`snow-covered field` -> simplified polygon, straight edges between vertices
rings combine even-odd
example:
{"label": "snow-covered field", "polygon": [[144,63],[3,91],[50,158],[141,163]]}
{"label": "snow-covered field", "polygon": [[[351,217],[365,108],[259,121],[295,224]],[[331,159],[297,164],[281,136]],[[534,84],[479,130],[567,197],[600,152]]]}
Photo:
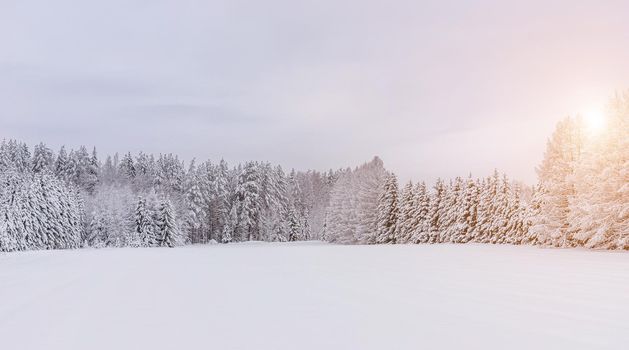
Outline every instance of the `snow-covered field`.
{"label": "snow-covered field", "polygon": [[525,247],[478,245],[338,246],[314,242],[297,244],[268,244],[260,243],[186,247],[174,249],[114,249],[30,252],[0,255],[0,346],[5,349],[330,349],[623,349],[629,344],[629,254]]}

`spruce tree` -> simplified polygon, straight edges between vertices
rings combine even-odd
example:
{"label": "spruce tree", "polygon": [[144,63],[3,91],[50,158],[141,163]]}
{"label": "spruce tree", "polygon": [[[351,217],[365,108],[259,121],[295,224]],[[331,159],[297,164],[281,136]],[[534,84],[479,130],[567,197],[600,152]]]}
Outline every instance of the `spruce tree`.
{"label": "spruce tree", "polygon": [[395,238],[395,234],[397,230],[397,226],[399,213],[398,204],[398,190],[397,177],[393,174],[388,174],[385,179],[378,202],[377,209],[377,234],[375,242],[379,244],[388,243],[396,243]]}
{"label": "spruce tree", "polygon": [[473,179],[470,174],[466,182],[466,187],[464,193],[465,198],[464,201],[464,216],[460,218],[464,233],[462,243],[467,243],[474,240],[477,232],[478,220],[478,209],[480,192],[480,181]]}
{"label": "spruce tree", "polygon": [[[573,177],[574,181],[575,195],[569,197],[568,234],[577,244],[592,248],[619,249],[629,249],[629,113],[629,92],[616,95],[610,102],[606,116],[606,128],[599,134],[589,135],[587,147],[584,151]],[[541,231],[539,224],[534,227],[537,233]]]}
{"label": "spruce tree", "polygon": [[445,206],[445,199],[447,195],[447,190],[445,185],[441,179],[437,179],[432,192],[430,200],[430,206],[429,213],[430,223],[427,243],[440,243],[440,233],[443,228],[443,223],[446,209]]}
{"label": "spruce tree", "polygon": [[170,200],[163,200],[160,204],[159,209],[157,226],[159,234],[159,245],[163,247],[174,247],[183,244],[183,238],[176,222],[173,208]]}
{"label": "spruce tree", "polygon": [[68,158],[68,156],[64,146],[63,145],[60,149],[55,161],[54,166],[54,172],[56,176],[60,179],[65,179],[66,177],[66,173]]}
{"label": "spruce tree", "polygon": [[119,167],[119,172],[124,178],[128,180],[132,180],[134,179],[136,174],[135,163],[132,156],[130,152],[126,154],[120,162]]}
{"label": "spruce tree", "polygon": [[415,211],[418,204],[415,201],[416,197],[413,184],[410,180],[404,187],[401,194],[399,202],[399,215],[395,240],[398,243],[406,243],[410,242],[413,233],[415,229],[416,220],[415,215]]}
{"label": "spruce tree", "polygon": [[570,245],[568,232],[569,224],[568,220],[569,204],[576,194],[574,184],[572,180],[584,146],[584,134],[582,121],[578,119],[566,118],[558,124],[556,129],[548,143],[543,162],[537,169],[541,190],[540,194],[543,198],[540,203],[542,207],[539,215],[535,220],[532,230],[538,236],[537,240],[543,244],[561,247]]}
{"label": "spruce tree", "polygon": [[412,213],[413,221],[411,225],[412,228],[411,243],[428,243],[430,239],[431,226],[432,222],[431,217],[431,210],[430,195],[424,182],[421,182],[416,184],[414,192],[415,194],[415,198],[414,202],[416,204]]}
{"label": "spruce tree", "polygon": [[234,205],[230,211],[230,214],[223,228],[221,239],[221,243],[229,243],[233,241],[233,237],[235,236],[238,225],[238,218],[237,209]]}
{"label": "spruce tree", "polygon": [[33,172],[37,173],[47,171],[52,171],[53,163],[53,153],[44,143],[40,143],[34,147],[32,166]]}
{"label": "spruce tree", "polygon": [[132,244],[137,246],[150,247],[158,245],[158,234],[155,232],[156,226],[153,220],[154,215],[148,207],[145,199],[139,196],[135,212],[135,230],[134,228],[135,235]]}
{"label": "spruce tree", "polygon": [[387,176],[383,161],[379,157],[375,157],[372,161],[357,168],[352,176],[353,184],[351,191],[358,191],[351,203],[352,208],[350,215],[354,224],[353,233],[354,231],[354,242],[365,244],[372,244],[376,243],[378,234],[378,204],[381,190]]}
{"label": "spruce tree", "polygon": [[301,226],[296,214],[296,213],[293,207],[291,206],[289,210],[288,217],[288,240],[292,242],[292,241],[296,241],[301,240]]}

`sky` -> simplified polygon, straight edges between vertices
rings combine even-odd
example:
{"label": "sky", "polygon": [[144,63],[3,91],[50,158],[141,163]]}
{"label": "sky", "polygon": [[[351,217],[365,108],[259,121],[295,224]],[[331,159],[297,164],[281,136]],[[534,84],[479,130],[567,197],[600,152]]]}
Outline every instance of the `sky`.
{"label": "sky", "polygon": [[248,160],[270,161],[288,168],[321,170],[358,165],[377,155],[403,180],[427,180],[469,175],[485,176],[496,168],[516,179],[531,183],[535,182],[535,167],[541,160],[547,139],[560,119],[568,115],[594,113],[616,92],[629,88],[629,1],[475,1],[267,0],[263,1],[159,0],[0,0],[0,138],[16,138],[32,145],[43,141],[53,148],[82,145],[95,146],[101,155],[121,152],[177,153],[184,159],[224,159],[233,164]]}

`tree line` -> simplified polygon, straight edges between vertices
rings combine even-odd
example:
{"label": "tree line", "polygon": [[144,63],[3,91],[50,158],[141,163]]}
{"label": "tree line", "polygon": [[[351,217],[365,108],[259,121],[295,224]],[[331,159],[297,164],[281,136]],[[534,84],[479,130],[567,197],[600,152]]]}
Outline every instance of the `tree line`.
{"label": "tree line", "polygon": [[407,183],[400,191],[395,174],[386,171],[379,159],[355,169],[342,172],[331,192],[326,237],[330,242],[369,244],[392,243],[486,243],[527,244],[554,247],[582,247],[600,249],[629,249],[629,92],[615,95],[610,101],[605,115],[606,127],[599,133],[590,130],[581,117],[569,117],[559,122],[554,133],[548,141],[544,159],[537,169],[539,182],[531,188],[512,181],[497,172],[486,178],[458,177],[449,181],[439,179],[432,185]]}
{"label": "tree line", "polygon": [[386,170],[379,157],[358,167],[325,171],[285,171],[279,166],[263,162],[248,162],[231,167],[224,161],[185,164],[174,154],[153,155],[144,153],[107,156],[102,162],[95,149],[90,152],[84,147],[68,151],[63,147],[56,153],[41,142],[31,150],[23,143],[13,140],[0,142],[0,251],[94,247],[135,247],[174,246],[193,243],[224,243],[254,240],[273,241],[323,240],[343,244],[469,243],[518,244],[609,249],[629,249],[629,92],[615,96],[609,103],[606,128],[600,133],[592,133],[580,117],[562,119],[549,140],[543,161],[537,169],[539,182],[531,187],[513,181],[497,171],[485,178],[459,177],[430,184],[408,182],[400,188],[395,174]]}
{"label": "tree line", "polygon": [[539,182],[531,206],[533,220],[531,230],[536,244],[558,247],[568,247],[583,246],[589,248],[612,249],[629,249],[629,93],[622,93],[615,96],[609,103],[606,114],[606,127],[599,133],[591,133],[581,118],[566,118],[558,124],[556,130],[548,142],[544,160],[538,168]]}
{"label": "tree line", "polygon": [[134,247],[175,246],[184,244],[217,242],[224,243],[253,240],[276,241],[293,241],[320,238],[323,227],[328,194],[336,176],[334,171],[323,173],[313,171],[285,173],[281,167],[261,162],[249,162],[231,167],[224,161],[186,164],[173,154],[150,155],[145,153],[107,156],[102,162],[94,148],[90,153],[84,146],[68,151],[63,147],[56,153],[41,142],[31,150],[26,144],[13,140],[0,142],[0,251],[70,248],[86,246],[101,247]]}
{"label": "tree line", "polygon": [[504,243],[519,244],[532,242],[527,232],[530,225],[529,207],[523,197],[522,185],[510,181],[506,175],[497,172],[486,178],[458,177],[448,182],[438,179],[430,188],[425,182],[407,183],[400,191],[396,175],[386,171],[380,159],[376,158],[371,162],[355,169],[342,172],[332,191],[328,210],[326,240],[338,243],[379,244],[432,243]]}

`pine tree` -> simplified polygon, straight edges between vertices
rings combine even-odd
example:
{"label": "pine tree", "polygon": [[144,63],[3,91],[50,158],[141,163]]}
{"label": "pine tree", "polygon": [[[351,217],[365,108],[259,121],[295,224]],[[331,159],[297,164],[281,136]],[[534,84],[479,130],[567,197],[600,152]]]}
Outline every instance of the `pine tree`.
{"label": "pine tree", "polygon": [[429,211],[430,223],[427,243],[440,243],[440,233],[443,228],[443,223],[446,209],[445,206],[445,199],[447,195],[446,187],[441,179],[438,179],[434,186],[432,195],[430,201],[430,207]]}
{"label": "pine tree", "polygon": [[114,183],[117,179],[117,168],[118,167],[114,166],[113,159],[111,156],[107,156],[105,161],[100,172],[99,179],[101,183],[110,184]]}
{"label": "pine tree", "polygon": [[412,234],[415,230],[416,220],[415,215],[416,215],[415,211],[417,206],[415,193],[413,184],[410,180],[404,187],[400,196],[399,211],[399,216],[395,240],[398,243],[410,243]]}
{"label": "pine tree", "polygon": [[56,176],[60,179],[65,180],[66,176],[66,172],[68,160],[68,156],[64,146],[62,146],[56,158],[54,166],[54,172]]}
{"label": "pine tree", "polygon": [[548,142],[544,160],[537,170],[541,188],[540,196],[542,196],[540,214],[535,220],[532,230],[538,236],[537,240],[543,244],[560,247],[570,245],[568,233],[569,222],[568,224],[569,204],[575,196],[575,187],[572,180],[577,165],[580,159],[584,143],[584,133],[581,119],[566,118],[558,124],[554,133]]}
{"label": "pine tree", "polygon": [[293,207],[292,206],[289,210],[288,217],[288,240],[292,242],[292,241],[296,241],[301,240],[301,226],[299,222],[295,211]]}
{"label": "pine tree", "polygon": [[510,216],[510,202],[511,190],[509,181],[505,174],[502,179],[498,181],[498,185],[496,195],[493,200],[494,206],[494,213],[491,226],[492,228],[492,234],[490,242],[494,244],[498,243],[501,244],[505,243],[510,232],[509,222]]}
{"label": "pine tree", "polygon": [[518,245],[526,241],[526,232],[528,228],[526,224],[526,209],[522,202],[521,195],[521,189],[519,185],[516,185],[512,190],[508,203],[506,216],[507,222],[507,232],[506,243]]}
{"label": "pine tree", "polygon": [[309,219],[310,217],[309,209],[305,208],[304,213],[303,211],[300,224],[301,230],[300,240],[310,240],[312,236],[312,232]]}
{"label": "pine tree", "polygon": [[382,161],[379,157],[375,157],[372,161],[361,166],[355,170],[351,178],[353,181],[353,190],[357,191],[355,199],[351,201],[353,207],[351,215],[355,224],[353,231],[354,237],[353,241],[357,243],[368,244],[376,243],[378,230],[377,226],[378,218],[378,212],[377,208],[381,189],[384,183],[387,174]]}
{"label": "pine tree", "polygon": [[34,249],[59,249],[78,248],[81,243],[81,208],[75,192],[53,176],[46,173],[38,173],[30,175],[21,174],[15,170],[11,172],[2,173],[2,188],[0,194],[0,250],[7,251]]}
{"label": "pine tree", "polygon": [[236,199],[235,204],[239,219],[237,228],[234,232],[237,234],[233,237],[239,241],[250,240],[259,240],[259,223],[261,208],[260,185],[259,175],[256,163],[251,162],[246,164],[238,178],[238,183],[235,194]]}
{"label": "pine tree", "polygon": [[604,131],[599,135],[590,135],[588,144],[572,178],[576,192],[574,196],[569,197],[569,211],[568,217],[569,229],[569,235],[576,243],[591,248],[620,249],[629,249],[629,91],[616,96],[610,102],[607,114],[607,125]]}
{"label": "pine tree", "polygon": [[325,235],[328,241],[343,244],[355,243],[356,219],[356,194],[354,186],[353,172],[348,169],[341,172],[332,189],[330,195],[330,202],[326,214],[326,228]]}
{"label": "pine tree", "polygon": [[[0,187],[0,251],[9,252],[27,249],[26,238],[26,234],[20,221],[25,213],[22,210],[22,204],[25,198],[24,193],[24,182],[14,168],[13,170],[0,172],[0,179],[3,183]],[[5,166],[9,167],[8,161]]]}
{"label": "pine tree", "polygon": [[379,244],[388,243],[395,243],[395,234],[397,230],[397,226],[399,213],[398,204],[398,188],[397,179],[394,174],[387,174],[378,202],[377,211],[377,234],[375,242]]}
{"label": "pine tree", "polygon": [[33,172],[37,173],[47,171],[52,171],[53,163],[53,153],[44,143],[40,143],[34,147],[32,166]]}
{"label": "pine tree", "polygon": [[235,235],[236,229],[238,225],[238,216],[236,207],[232,207],[230,211],[230,215],[228,219],[223,228],[221,239],[221,243],[229,243],[233,241],[233,236]]}
{"label": "pine tree", "polygon": [[132,180],[135,178],[136,174],[135,163],[131,154],[132,153],[127,153],[123,158],[120,163],[119,166],[119,172],[124,178],[128,180]]}
{"label": "pine tree", "polygon": [[140,197],[138,200],[135,212],[135,227],[134,231],[136,235],[132,244],[137,246],[150,247],[158,245],[158,236],[155,230],[155,224],[153,220],[154,215],[148,207],[144,198]]}
{"label": "pine tree", "polygon": [[497,214],[496,203],[495,201],[497,197],[500,178],[498,171],[494,171],[493,175],[483,180],[480,187],[479,201],[477,211],[477,227],[475,237],[475,242],[484,243],[491,243],[497,235],[496,229],[494,225],[494,221]]}
{"label": "pine tree", "polygon": [[459,217],[459,224],[461,228],[461,243],[467,243],[473,241],[475,237],[478,223],[478,213],[479,191],[479,181],[473,179],[470,174],[465,183],[465,189],[463,192],[464,199],[462,201],[463,211],[463,215]]}
{"label": "pine tree", "polygon": [[[85,209],[87,226],[88,231],[85,235],[89,241],[100,247],[118,247],[138,245],[139,241],[135,232],[135,212],[138,202],[138,196],[132,192],[131,187],[127,184],[123,185],[119,183],[115,184],[103,183],[99,184],[93,195],[86,197]],[[148,207],[153,211],[152,205],[153,201],[152,195],[144,196]]]}
{"label": "pine tree", "polygon": [[227,162],[223,160],[221,160],[215,170],[215,179],[213,187],[214,193],[212,201],[212,209],[211,211],[213,219],[212,231],[210,233],[211,237],[221,237],[223,227],[230,218],[230,209],[232,205],[232,198],[234,197],[236,180],[235,171],[230,171]]}
{"label": "pine tree", "polygon": [[82,181],[83,187],[89,194],[93,194],[97,186],[99,181],[100,165],[95,147],[94,146],[91,156],[87,161],[85,165],[83,177]]}
{"label": "pine tree", "polygon": [[454,181],[450,183],[445,199],[444,212],[443,218],[441,221],[440,242],[449,242],[458,243],[462,242],[465,234],[460,224],[463,216],[465,208],[463,203],[464,197],[463,180],[458,176]]}
{"label": "pine tree", "polygon": [[159,235],[159,245],[163,247],[174,247],[183,244],[183,238],[176,222],[173,209],[170,200],[163,200],[160,204],[157,224]]}
{"label": "pine tree", "polygon": [[416,184],[414,192],[415,194],[415,198],[414,202],[416,203],[412,216],[413,217],[411,243],[428,243],[430,239],[431,227],[432,222],[431,213],[430,195],[424,182]]}

